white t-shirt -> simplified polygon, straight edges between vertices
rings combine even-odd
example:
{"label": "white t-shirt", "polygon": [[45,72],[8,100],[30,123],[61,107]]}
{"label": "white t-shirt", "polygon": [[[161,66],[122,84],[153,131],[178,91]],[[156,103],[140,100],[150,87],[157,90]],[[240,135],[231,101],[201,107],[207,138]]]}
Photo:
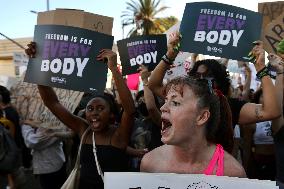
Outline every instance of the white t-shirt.
{"label": "white t-shirt", "polygon": [[271,125],[271,121],[264,121],[266,122],[262,122],[256,123],[256,129],[254,135],[254,144],[274,144],[272,134]]}

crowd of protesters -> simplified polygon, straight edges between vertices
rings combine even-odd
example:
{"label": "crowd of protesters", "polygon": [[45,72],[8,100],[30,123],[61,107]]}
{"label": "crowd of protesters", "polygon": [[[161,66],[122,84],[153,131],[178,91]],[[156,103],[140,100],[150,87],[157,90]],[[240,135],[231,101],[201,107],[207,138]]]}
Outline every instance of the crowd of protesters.
{"label": "crowd of protesters", "polygon": [[[169,42],[167,52],[151,74],[143,64],[140,69],[140,74],[144,90],[139,92],[134,100],[117,66],[117,54],[111,50],[103,48],[97,56],[97,60],[105,62],[112,73],[117,93],[113,95],[107,91],[102,95],[86,94],[75,113],[69,111],[61,104],[52,88],[40,85],[37,86],[44,104],[55,116],[71,130],[64,133],[57,133],[51,130],[38,127],[36,122],[29,120],[20,120],[20,116],[12,105],[9,91],[4,87],[0,85],[0,124],[9,131],[21,153],[19,164],[12,173],[0,172],[1,187],[20,188],[25,179],[17,179],[22,166],[26,169],[32,169],[42,188],[60,188],[65,181],[70,170],[66,165],[73,167],[76,156],[64,151],[63,143],[65,139],[79,137],[74,143],[75,154],[79,153],[81,170],[78,188],[103,188],[104,172],[140,171],[144,172],[201,174],[275,180],[283,189],[284,177],[284,160],[283,78],[284,54],[268,54],[269,63],[276,71],[276,78],[272,80],[266,71],[264,48],[261,41],[256,42],[251,52],[256,58],[254,64],[261,84],[254,94],[250,89],[251,73],[246,65],[246,80],[244,86],[239,88],[239,92],[234,95],[226,65],[216,60],[210,59],[196,60],[196,56],[192,56],[191,68],[186,76],[179,76],[164,84],[163,79],[167,70],[171,68],[174,61],[179,52],[177,47],[182,39],[179,33],[175,33]],[[238,144],[234,139],[234,130],[237,125],[240,129],[240,140]],[[27,52],[33,58],[36,51],[36,44],[31,43]]]}

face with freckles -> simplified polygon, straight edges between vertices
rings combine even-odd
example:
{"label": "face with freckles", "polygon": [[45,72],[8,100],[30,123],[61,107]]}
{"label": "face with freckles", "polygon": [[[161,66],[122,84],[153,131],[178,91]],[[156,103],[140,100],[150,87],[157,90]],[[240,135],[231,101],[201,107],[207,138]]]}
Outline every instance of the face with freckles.
{"label": "face with freckles", "polygon": [[162,117],[162,132],[161,130],[162,137],[162,142],[166,144],[175,145],[181,145],[190,141],[191,136],[195,135],[196,131],[196,125],[197,117],[199,113],[197,104],[198,98],[194,94],[191,88],[187,85],[181,86],[175,85],[170,87],[165,100],[165,104],[161,107]]}
{"label": "face with freckles", "polygon": [[101,131],[107,128],[110,123],[110,121],[112,113],[110,110],[110,106],[108,102],[104,99],[101,97],[96,97],[89,101],[89,102],[86,107],[86,119],[91,127],[93,131]]}

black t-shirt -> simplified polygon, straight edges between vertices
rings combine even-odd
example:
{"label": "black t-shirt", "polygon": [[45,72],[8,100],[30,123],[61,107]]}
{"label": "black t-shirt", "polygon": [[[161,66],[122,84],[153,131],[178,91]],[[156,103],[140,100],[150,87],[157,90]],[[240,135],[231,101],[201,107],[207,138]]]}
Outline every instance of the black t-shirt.
{"label": "black t-shirt", "polygon": [[[81,152],[80,163],[81,164],[80,175],[79,189],[104,189],[104,184],[101,177],[98,173],[96,165],[95,157],[93,151],[93,144],[83,144],[81,148]],[[128,164],[128,159],[125,150],[120,149],[110,145],[96,145],[98,161],[100,165],[102,172],[124,172],[128,171],[127,162]]]}
{"label": "black t-shirt", "polygon": [[248,102],[244,101],[234,98],[228,98],[228,102],[230,106],[232,114],[232,124],[234,128],[236,124],[238,124],[239,117],[241,109],[241,108],[244,107],[242,106]]}
{"label": "black t-shirt", "polygon": [[276,175],[276,179],[283,183],[284,183],[284,126],[282,126],[282,128],[273,136],[274,138],[275,153],[276,161],[276,167],[277,171]]}

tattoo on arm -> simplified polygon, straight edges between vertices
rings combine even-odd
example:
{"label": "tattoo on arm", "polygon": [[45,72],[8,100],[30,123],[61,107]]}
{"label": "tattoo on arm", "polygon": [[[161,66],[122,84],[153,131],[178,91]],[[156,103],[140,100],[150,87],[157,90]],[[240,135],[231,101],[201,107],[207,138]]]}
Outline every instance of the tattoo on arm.
{"label": "tattoo on arm", "polygon": [[262,118],[263,118],[262,110],[262,106],[261,105],[257,105],[255,108],[255,115],[258,120]]}

